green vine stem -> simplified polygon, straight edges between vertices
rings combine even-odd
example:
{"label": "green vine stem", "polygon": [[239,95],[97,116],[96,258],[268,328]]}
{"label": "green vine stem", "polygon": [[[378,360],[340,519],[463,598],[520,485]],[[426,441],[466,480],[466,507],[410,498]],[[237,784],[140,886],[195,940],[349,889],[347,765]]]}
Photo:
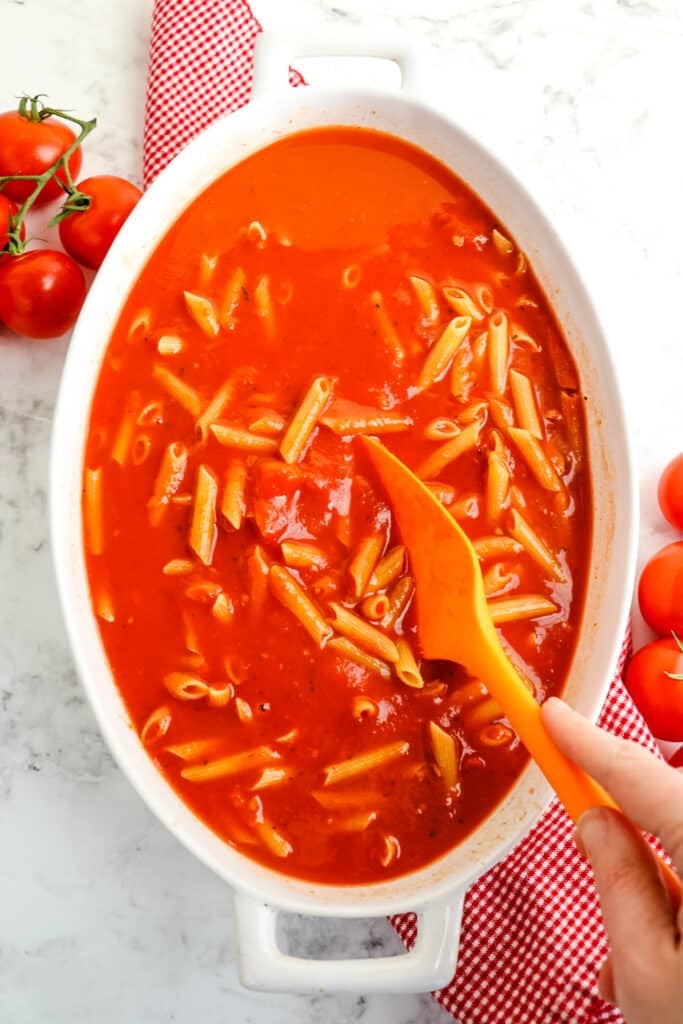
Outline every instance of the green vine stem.
{"label": "green vine stem", "polygon": [[27,214],[49,181],[57,176],[59,171],[63,169],[65,180],[57,177],[57,182],[66,193],[68,198],[63,210],[53,219],[53,224],[73,211],[87,209],[89,198],[78,192],[74,185],[69,166],[69,160],[73,153],[80,147],[87,136],[95,129],[97,122],[96,118],[88,120],[79,119],[68,112],[46,106],[41,101],[41,95],[31,96],[23,96],[20,100],[18,110],[20,115],[35,123],[39,123],[50,117],[56,117],[76,125],[79,130],[78,135],[61,156],[40,175],[16,175],[0,177],[0,193],[9,181],[35,181],[35,188],[20,207],[10,223],[6,251],[14,255],[19,255],[24,249],[25,244],[20,237],[21,228]]}

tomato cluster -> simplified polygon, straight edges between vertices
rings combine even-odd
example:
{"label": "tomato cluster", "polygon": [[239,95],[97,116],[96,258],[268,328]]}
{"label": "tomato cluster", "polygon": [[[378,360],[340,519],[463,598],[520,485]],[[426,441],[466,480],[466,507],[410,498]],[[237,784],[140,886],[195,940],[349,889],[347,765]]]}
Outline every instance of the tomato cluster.
{"label": "tomato cluster", "polygon": [[[38,97],[23,97],[17,110],[0,113],[0,322],[18,334],[33,338],[58,337],[71,328],[78,315],[86,293],[86,280],[80,265],[93,269],[99,267],[120,228],[141,196],[140,190],[128,181],[111,175],[94,176],[74,184],[82,163],[81,141],[95,128],[96,121],[82,121],[65,112],[44,106]],[[60,198],[64,198],[60,210],[50,223],[59,223],[59,237],[65,251],[46,249],[26,250],[25,217],[29,210]],[[79,129],[78,136],[66,122],[73,122]]]}
{"label": "tomato cluster", "polygon": [[[661,637],[639,649],[629,664],[625,679],[628,689],[654,734],[662,740],[683,741],[683,540],[667,544],[647,562],[640,577],[638,588],[639,607],[646,623]],[[665,519],[683,532],[683,453],[672,460],[661,475],[658,491],[659,504]]]}

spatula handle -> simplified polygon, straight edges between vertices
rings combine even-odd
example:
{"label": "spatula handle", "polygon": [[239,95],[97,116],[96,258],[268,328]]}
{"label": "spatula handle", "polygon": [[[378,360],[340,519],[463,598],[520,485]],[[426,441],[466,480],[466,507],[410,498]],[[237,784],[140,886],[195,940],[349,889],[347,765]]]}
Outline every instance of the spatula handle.
{"label": "spatula handle", "polygon": [[[522,743],[539,766],[575,824],[584,812],[594,807],[603,806],[623,813],[604,788],[562,753],[551,738],[542,719],[540,706],[526,687],[501,649],[501,657],[485,672],[477,672],[485,679],[488,690],[501,706]],[[676,873],[652,850],[640,831],[635,829],[643,843],[656,859],[661,879],[675,908],[681,904],[681,881]]]}

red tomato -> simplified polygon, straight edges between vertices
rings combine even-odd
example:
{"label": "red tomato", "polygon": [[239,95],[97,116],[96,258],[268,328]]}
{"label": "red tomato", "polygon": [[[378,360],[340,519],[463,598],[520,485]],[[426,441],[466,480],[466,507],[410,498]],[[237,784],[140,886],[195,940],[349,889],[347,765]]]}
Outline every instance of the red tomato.
{"label": "red tomato", "polygon": [[676,639],[666,638],[654,641],[641,648],[630,661],[625,678],[626,687],[655,736],[663,740],[678,741],[683,740],[683,649]]}
{"label": "red tomato", "polygon": [[[0,177],[24,174],[42,174],[62,155],[75,139],[75,134],[67,125],[55,118],[51,117],[35,122],[15,111],[8,111],[0,114]],[[34,189],[34,183],[30,181],[7,182],[3,189],[4,196],[22,204]],[[64,172],[62,168],[58,175],[49,181],[36,201],[36,205],[42,205],[64,194],[56,178],[64,180]],[[82,161],[80,146],[69,159],[69,167],[72,177],[79,173]]]}
{"label": "red tomato", "polygon": [[641,612],[646,622],[657,633],[665,637],[673,631],[683,637],[683,540],[665,546],[647,563],[641,575],[638,590],[638,599]]}
{"label": "red tomato", "polygon": [[658,497],[661,510],[665,518],[674,526],[683,532],[683,452],[670,462],[661,475],[658,491]]}
{"label": "red tomato", "polygon": [[[0,193],[0,251],[7,245],[8,241],[9,220],[11,216],[16,216],[17,212],[17,206]],[[20,230],[20,237],[25,239],[25,226],[23,223]]]}
{"label": "red tomato", "polygon": [[82,212],[74,212],[59,223],[59,235],[64,248],[81,263],[94,269],[99,267],[120,228],[140,198],[142,193],[135,185],[119,177],[104,175],[86,179],[77,185],[78,191],[91,197],[90,206]]}
{"label": "red tomato", "polygon": [[683,768],[683,746],[677,749],[672,756],[669,761],[670,765],[675,768]]}
{"label": "red tomato", "polygon": [[85,296],[86,284],[82,270],[71,257],[61,252],[48,250],[34,250],[18,256],[0,255],[0,320],[16,333],[30,338],[49,338],[61,336],[74,324]]}

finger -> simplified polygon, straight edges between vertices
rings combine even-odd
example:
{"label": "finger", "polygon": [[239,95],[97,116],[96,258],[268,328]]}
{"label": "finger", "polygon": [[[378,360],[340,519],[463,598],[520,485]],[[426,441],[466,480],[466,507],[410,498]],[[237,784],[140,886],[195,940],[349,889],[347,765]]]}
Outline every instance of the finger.
{"label": "finger", "polygon": [[551,698],[543,705],[542,716],[549,733],[560,749],[605,788],[623,809],[628,816],[649,832],[659,836],[671,855],[678,872],[683,875],[683,777],[637,744],[615,737],[593,725],[557,698]]}
{"label": "finger", "polygon": [[613,972],[611,960],[609,955],[603,963],[599,971],[597,987],[599,994],[603,1000],[615,1004],[616,1000]]}
{"label": "finger", "polygon": [[[655,861],[640,837],[620,813],[609,808],[599,807],[587,811],[577,823],[577,835],[592,867],[604,922],[615,961],[621,965],[633,961],[633,956],[640,957],[643,948],[652,951],[673,948],[676,938],[676,931],[668,899],[660,881]],[[637,920],[638,941],[634,944],[634,924]]]}

